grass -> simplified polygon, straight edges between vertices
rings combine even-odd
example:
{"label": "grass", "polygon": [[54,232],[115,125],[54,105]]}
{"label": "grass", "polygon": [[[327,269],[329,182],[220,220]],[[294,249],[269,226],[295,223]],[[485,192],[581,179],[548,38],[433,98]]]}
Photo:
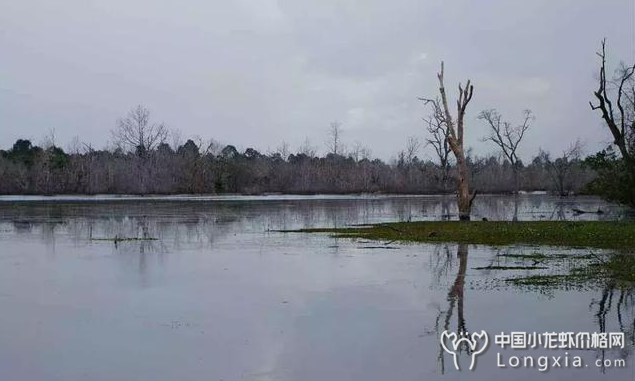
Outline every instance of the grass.
{"label": "grass", "polygon": [[379,224],[360,227],[338,228],[304,229],[283,232],[314,233],[328,233],[337,238],[355,238],[404,242],[424,242],[435,243],[444,242],[493,245],[492,246],[521,244],[612,249],[635,249],[635,222],[583,221],[543,221],[509,222],[478,221],[470,222],[446,221],[432,221],[430,222],[411,222]]}

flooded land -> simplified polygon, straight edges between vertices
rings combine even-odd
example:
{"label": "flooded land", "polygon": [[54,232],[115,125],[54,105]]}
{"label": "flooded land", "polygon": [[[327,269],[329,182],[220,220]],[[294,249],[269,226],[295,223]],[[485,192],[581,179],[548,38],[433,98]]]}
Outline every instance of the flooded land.
{"label": "flooded land", "polygon": [[[422,243],[333,237],[327,233],[290,233],[281,231],[321,228],[339,228],[377,223],[456,219],[453,197],[429,196],[96,197],[0,197],[0,380],[305,380],[454,380],[458,379],[633,380],[635,373],[635,322],[633,284],[610,276],[586,277],[578,273],[599,264],[630,262],[630,248],[610,249],[531,244],[479,245],[446,242]],[[478,196],[473,209],[474,219],[534,221],[623,221],[634,219],[625,209],[592,197],[559,198],[546,195]],[[624,348],[556,350],[539,347],[527,351],[494,346],[494,335],[504,332],[603,332],[624,333]],[[469,371],[470,352],[458,353],[462,371],[455,370],[453,359],[439,344],[442,331],[483,331],[490,334],[490,348],[479,356],[476,369]],[[541,372],[538,366],[512,368],[509,358],[523,355],[548,356],[550,369]],[[585,366],[570,366],[578,356]],[[552,363],[552,357],[560,357],[559,366]]]}

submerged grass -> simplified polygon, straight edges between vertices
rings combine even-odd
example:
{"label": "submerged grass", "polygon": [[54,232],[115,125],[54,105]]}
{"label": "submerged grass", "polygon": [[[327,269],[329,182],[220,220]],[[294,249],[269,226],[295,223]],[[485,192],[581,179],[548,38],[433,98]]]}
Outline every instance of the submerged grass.
{"label": "submerged grass", "polygon": [[125,237],[115,237],[113,238],[90,238],[91,241],[101,241],[118,242],[139,241],[155,241],[159,239],[155,238],[149,238],[151,237],[145,238]]}
{"label": "submerged grass", "polygon": [[544,254],[540,253],[524,254],[511,254],[507,253],[505,254],[498,254],[497,257],[508,259],[517,259],[522,261],[526,260],[528,261],[530,260],[539,262],[548,260],[563,259],[578,259],[576,260],[590,259],[595,258],[593,254],[582,255],[562,254]]}
{"label": "submerged grass", "polygon": [[600,286],[610,285],[622,289],[632,289],[635,282],[635,256],[629,254],[616,253],[606,256],[606,259],[598,259],[585,262],[572,269],[568,273],[562,274],[540,274],[528,276],[514,277],[506,279],[507,283],[517,286],[523,287],[587,287],[595,285]]}
{"label": "submerged grass", "polygon": [[635,248],[635,222],[583,221],[542,221],[508,222],[480,221],[469,222],[447,221],[432,221],[428,222],[412,222],[377,224],[364,227],[305,229],[284,232],[328,233],[338,238],[358,238],[376,240],[384,240],[406,242],[446,242],[494,245],[492,246],[519,244],[599,248],[614,249]]}
{"label": "submerged grass", "polygon": [[489,265],[491,266],[474,267],[473,270],[507,270],[505,271],[514,270],[539,270],[548,269],[548,267],[540,266],[507,266]]}
{"label": "submerged grass", "polygon": [[[513,266],[496,265],[474,268],[472,270],[496,270],[503,271],[526,270],[548,270],[545,266],[556,260],[566,260],[572,265],[566,273],[548,274],[541,273],[530,275],[510,277],[504,280],[508,284],[523,288],[578,288],[610,284],[618,287],[632,288],[635,283],[635,222],[620,222],[598,221],[589,222],[555,221],[499,222],[482,221],[473,222],[434,221],[420,222],[391,223],[350,227],[346,228],[304,229],[286,232],[321,233],[328,233],[337,238],[356,238],[370,240],[385,240],[389,243],[396,242],[447,243],[479,244],[495,246],[516,245],[534,245],[597,249],[609,249],[611,254],[595,255],[591,249],[588,254],[577,255],[532,253],[528,254],[499,254],[498,257],[522,262]],[[525,261],[534,262],[529,265],[524,265]]]}

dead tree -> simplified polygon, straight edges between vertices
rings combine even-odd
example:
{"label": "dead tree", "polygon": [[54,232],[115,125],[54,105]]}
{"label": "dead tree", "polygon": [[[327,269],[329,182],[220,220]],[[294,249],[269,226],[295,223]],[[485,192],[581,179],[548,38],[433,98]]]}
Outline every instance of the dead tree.
{"label": "dead tree", "polygon": [[329,131],[328,139],[326,141],[327,152],[334,155],[342,155],[344,150],[343,145],[341,141],[342,130],[340,122],[335,121],[331,123]]}
{"label": "dead tree", "polygon": [[490,135],[484,138],[484,141],[490,141],[496,144],[501,150],[506,159],[509,160],[512,167],[514,179],[514,192],[518,194],[519,188],[519,181],[518,177],[521,163],[517,153],[520,144],[526,132],[530,127],[531,123],[535,118],[531,110],[524,110],[524,119],[521,124],[514,126],[510,122],[502,120],[502,115],[495,109],[481,111],[478,118],[485,121],[488,125],[490,129]]}
{"label": "dead tree", "polygon": [[423,120],[429,135],[426,139],[426,145],[432,146],[438,159],[441,170],[441,176],[440,181],[444,192],[447,192],[447,183],[449,178],[450,164],[450,155],[451,149],[448,142],[448,130],[445,126],[444,119],[444,113],[440,105],[441,101],[437,98],[433,100],[427,100],[419,97],[419,99],[432,106],[432,112],[428,117],[424,117]]}
{"label": "dead tree", "polygon": [[354,159],[355,162],[359,162],[362,160],[371,158],[370,157],[370,152],[371,152],[370,148],[359,141],[355,141],[350,152],[348,156]]}
{"label": "dead tree", "polygon": [[299,154],[303,154],[310,158],[312,158],[316,156],[317,152],[317,150],[315,146],[313,146],[309,138],[307,136],[304,141],[300,147],[299,148],[297,153]]}
{"label": "dead tree", "polygon": [[420,143],[418,139],[414,136],[410,136],[407,140],[406,149],[399,153],[400,161],[404,163],[406,167],[410,167],[415,161],[417,153],[420,148]]}
{"label": "dead tree", "polygon": [[630,118],[623,104],[623,98],[630,99],[626,93],[625,87],[631,80],[635,71],[635,65],[631,67],[624,67],[618,74],[617,78],[613,81],[617,89],[615,104],[617,107],[617,118],[609,92],[606,71],[606,38],[601,42],[601,51],[597,53],[601,60],[601,64],[599,74],[599,89],[593,93],[599,102],[596,106],[591,102],[589,102],[592,110],[600,110],[602,117],[610,131],[614,139],[614,143],[618,148],[623,158],[627,160],[632,159],[632,152],[629,146],[629,140],[635,132],[635,128],[634,121]]}
{"label": "dead tree", "polygon": [[159,144],[163,143],[167,140],[169,133],[168,129],[163,123],[157,124],[150,123],[150,113],[148,109],[140,105],[128,112],[126,117],[118,120],[116,128],[111,132],[114,142],[118,145],[131,151],[135,151],[139,153],[143,153],[154,150]]}
{"label": "dead tree", "polygon": [[541,150],[539,156],[544,164],[555,186],[556,190],[561,197],[567,196],[569,194],[570,188],[571,175],[575,164],[578,163],[582,150],[582,143],[577,139],[576,142],[572,144],[563,152],[561,157],[552,160],[549,154]]}
{"label": "dead tree", "polygon": [[459,83],[459,97],[457,101],[457,107],[456,126],[450,112],[444,82],[444,63],[441,61],[441,70],[437,75],[439,83],[439,89],[441,105],[433,100],[427,99],[423,100],[428,104],[432,104],[434,107],[442,107],[443,113],[443,119],[442,123],[446,131],[447,141],[456,159],[458,183],[457,196],[459,215],[459,219],[465,221],[470,220],[471,209],[473,201],[476,195],[476,191],[470,193],[469,180],[469,174],[464,146],[464,120],[466,108],[473,96],[473,87],[470,80],[467,81],[465,89]]}

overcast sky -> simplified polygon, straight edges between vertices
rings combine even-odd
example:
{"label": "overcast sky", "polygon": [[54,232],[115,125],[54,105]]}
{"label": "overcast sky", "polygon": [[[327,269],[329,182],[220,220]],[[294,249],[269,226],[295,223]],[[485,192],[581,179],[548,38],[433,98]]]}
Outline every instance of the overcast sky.
{"label": "overcast sky", "polygon": [[[558,153],[579,136],[590,153],[610,140],[598,117],[587,105],[596,86],[597,51],[601,38],[607,37],[611,64],[634,60],[634,0],[463,0],[277,0],[191,0],[173,1],[151,0],[0,0],[0,146],[6,148],[21,136],[39,142],[51,127],[56,131],[58,145],[65,147],[75,135],[99,148],[107,145],[115,120],[136,104],[146,104],[155,119],[181,131],[183,136],[199,135],[243,148],[274,149],[284,139],[295,149],[308,137],[322,153],[330,121],[342,122],[344,142],[350,145],[356,140],[371,147],[373,154],[387,160],[406,145],[407,136],[426,137],[420,118],[426,114],[417,97],[437,94],[436,72],[442,59],[446,61],[446,84],[454,100],[458,83],[470,77],[475,85],[474,98],[468,109],[466,139],[478,154],[493,151],[494,147],[479,140],[488,130],[476,117],[480,109],[496,108],[509,120],[519,122],[524,108],[532,109],[537,117],[522,149],[523,158],[535,154],[539,147]],[[424,149],[418,156],[431,157]]]}

